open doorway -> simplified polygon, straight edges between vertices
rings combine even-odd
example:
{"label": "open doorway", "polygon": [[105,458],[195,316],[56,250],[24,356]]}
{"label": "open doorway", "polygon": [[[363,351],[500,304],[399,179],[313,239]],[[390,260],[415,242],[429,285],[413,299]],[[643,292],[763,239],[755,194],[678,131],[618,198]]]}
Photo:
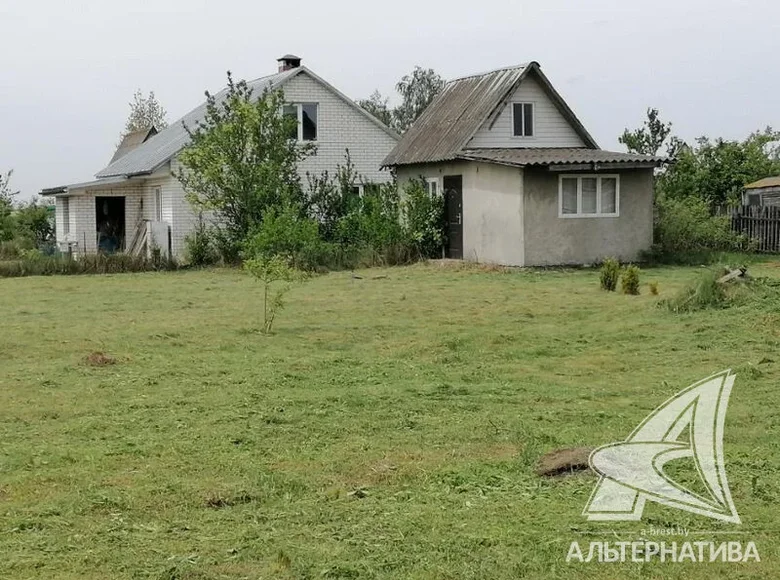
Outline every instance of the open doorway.
{"label": "open doorway", "polygon": [[97,249],[100,253],[113,253],[123,251],[125,244],[125,197],[110,197],[95,197],[96,215]]}

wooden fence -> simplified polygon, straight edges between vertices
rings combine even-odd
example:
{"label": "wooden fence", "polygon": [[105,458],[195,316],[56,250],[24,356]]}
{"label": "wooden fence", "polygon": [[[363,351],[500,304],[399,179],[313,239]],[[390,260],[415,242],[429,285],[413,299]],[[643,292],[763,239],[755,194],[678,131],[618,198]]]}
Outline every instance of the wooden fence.
{"label": "wooden fence", "polygon": [[730,216],[732,230],[745,235],[757,243],[757,251],[768,253],[780,253],[780,206],[737,206],[728,208],[724,211],[720,212]]}

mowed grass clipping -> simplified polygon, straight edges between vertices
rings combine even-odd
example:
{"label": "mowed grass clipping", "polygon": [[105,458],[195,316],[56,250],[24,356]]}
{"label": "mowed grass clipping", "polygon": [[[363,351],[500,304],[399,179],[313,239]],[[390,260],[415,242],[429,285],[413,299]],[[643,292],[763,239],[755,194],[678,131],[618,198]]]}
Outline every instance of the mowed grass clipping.
{"label": "mowed grass clipping", "polygon": [[[403,268],[325,275],[293,289],[271,337],[261,334],[261,287],[240,271],[222,270],[0,281],[0,578],[124,578],[175,579],[261,578],[494,579],[541,578],[770,578],[780,576],[780,384],[780,312],[754,304],[678,315],[656,305],[696,278],[697,267],[644,271],[640,297],[600,291],[598,271],[506,271],[432,264]],[[726,422],[727,471],[742,526],[730,526],[648,502],[643,523],[604,525],[589,523],[580,515],[596,481],[591,473],[541,480],[532,471],[541,454],[560,447],[595,446],[625,439],[652,409],[683,388],[728,367],[738,372]],[[763,562],[743,564],[566,564],[570,542],[635,540],[650,526],[688,526],[696,536],[664,540],[756,541]],[[750,272],[780,278],[780,270],[768,262]],[[649,294],[649,281],[658,282],[659,296]]]}

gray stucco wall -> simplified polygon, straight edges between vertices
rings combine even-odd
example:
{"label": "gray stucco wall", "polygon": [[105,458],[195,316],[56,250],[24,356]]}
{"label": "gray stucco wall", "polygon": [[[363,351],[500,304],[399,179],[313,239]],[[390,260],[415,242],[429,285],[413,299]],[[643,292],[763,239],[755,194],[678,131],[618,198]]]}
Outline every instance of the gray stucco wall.
{"label": "gray stucco wall", "polygon": [[620,174],[620,217],[583,218],[560,218],[558,204],[559,174],[543,169],[525,169],[524,185],[525,266],[536,266],[576,264],[590,264],[607,257],[615,257],[623,261],[637,260],[641,252],[649,249],[652,244],[653,214],[653,169],[607,171],[603,174]]}

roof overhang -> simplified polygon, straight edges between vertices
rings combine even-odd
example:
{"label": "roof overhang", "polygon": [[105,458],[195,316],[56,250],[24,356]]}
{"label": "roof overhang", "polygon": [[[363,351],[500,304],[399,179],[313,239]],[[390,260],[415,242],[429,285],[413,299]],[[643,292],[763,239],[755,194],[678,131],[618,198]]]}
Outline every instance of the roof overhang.
{"label": "roof overhang", "polygon": [[86,182],[43,189],[40,191],[39,195],[44,196],[66,196],[79,195],[88,191],[104,189],[107,187],[115,187],[129,184],[131,182],[135,183],[134,176],[127,177],[123,176],[104,178]]}
{"label": "roof overhang", "polygon": [[555,172],[572,171],[587,171],[641,169],[652,169],[670,162],[670,158],[615,152],[596,149],[578,148],[559,148],[487,149],[483,148],[464,151],[457,156],[458,159],[516,167],[542,167]]}

